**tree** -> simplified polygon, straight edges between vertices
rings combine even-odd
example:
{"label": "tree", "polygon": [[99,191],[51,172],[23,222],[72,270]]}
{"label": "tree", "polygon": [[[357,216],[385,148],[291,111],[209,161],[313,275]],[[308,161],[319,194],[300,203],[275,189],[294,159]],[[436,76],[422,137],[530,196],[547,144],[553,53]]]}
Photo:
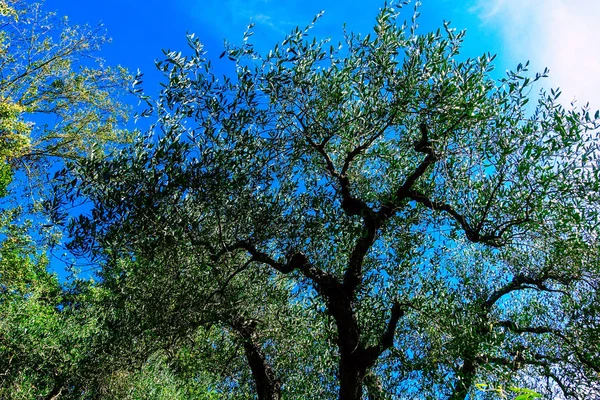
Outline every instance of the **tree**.
{"label": "tree", "polygon": [[[0,0],[0,197],[2,204],[0,215],[0,396],[4,399],[51,399],[84,393],[89,382],[94,381],[102,340],[102,313],[94,305],[100,293],[91,284],[74,279],[68,282],[60,282],[56,274],[49,272],[48,248],[44,242],[53,242],[56,231],[45,226],[38,230],[39,214],[18,198],[8,194],[31,194],[29,188],[44,184],[46,169],[57,168],[66,159],[73,160],[86,154],[92,142],[102,147],[108,143],[128,141],[125,131],[117,129],[128,109],[120,100],[127,78],[126,70],[105,68],[95,54],[107,40],[101,29],[70,26],[66,19],[58,20],[54,14],[43,12],[41,4],[22,1]],[[9,186],[18,171],[28,179],[27,186],[18,181]],[[71,392],[76,387],[83,392]]]}
{"label": "tree", "polygon": [[[199,41],[190,34],[191,55],[169,52],[157,66],[165,75],[166,83],[156,102],[143,95],[156,116],[155,127],[132,146],[104,159],[93,155],[59,175],[67,189],[63,202],[88,198],[92,211],[70,221],[71,249],[100,261],[104,287],[129,294],[121,307],[145,311],[125,329],[138,329],[138,337],[152,338],[161,348],[193,354],[192,347],[219,348],[206,326],[216,327],[246,348],[254,346],[257,352],[245,351],[245,376],[226,370],[212,378],[235,396],[245,397],[251,383],[259,399],[306,398],[316,391],[342,399],[419,397],[458,399],[485,394],[485,387],[526,387],[551,397],[588,398],[599,393],[600,351],[598,337],[598,206],[599,184],[596,135],[599,119],[585,108],[565,108],[558,102],[560,91],[540,92],[536,106],[528,106],[530,90],[547,72],[529,77],[526,63],[496,82],[491,77],[493,55],[460,61],[459,50],[465,34],[449,27],[424,35],[417,31],[417,10],[411,23],[399,26],[397,9],[386,5],[378,15],[373,35],[346,34],[344,46],[309,38],[310,28],[295,30],[265,56],[254,50],[248,29],[242,47],[229,46],[223,54],[237,65],[235,77],[216,77]],[[329,370],[310,382],[301,376]],[[292,318],[282,328],[280,311]],[[137,350],[143,359],[156,349]],[[196,374],[204,374],[207,368],[198,362]],[[246,318],[236,329],[236,317]]]}
{"label": "tree", "polygon": [[53,399],[66,395],[73,386],[84,387],[92,376],[84,371],[94,360],[90,358],[90,351],[96,347],[102,319],[99,310],[90,307],[95,291],[92,287],[84,292],[76,289],[82,282],[66,287],[61,285],[56,274],[48,273],[46,256],[28,234],[28,227],[17,223],[12,219],[19,216],[17,212],[7,212],[2,215],[0,230],[4,240],[0,243],[0,364],[0,396],[4,399]]}
{"label": "tree", "polygon": [[67,18],[59,19],[54,14],[43,11],[41,3],[29,3],[19,0],[3,0],[0,4],[0,133],[2,140],[0,144],[0,183],[4,192],[15,170],[25,170],[30,176],[38,164],[51,158],[72,159],[84,155],[91,144],[122,141],[127,140],[126,132],[118,127],[126,116],[128,109],[119,99],[129,80],[126,70],[120,67],[106,69],[95,54],[108,40],[101,27],[92,30],[88,27],[70,26]]}

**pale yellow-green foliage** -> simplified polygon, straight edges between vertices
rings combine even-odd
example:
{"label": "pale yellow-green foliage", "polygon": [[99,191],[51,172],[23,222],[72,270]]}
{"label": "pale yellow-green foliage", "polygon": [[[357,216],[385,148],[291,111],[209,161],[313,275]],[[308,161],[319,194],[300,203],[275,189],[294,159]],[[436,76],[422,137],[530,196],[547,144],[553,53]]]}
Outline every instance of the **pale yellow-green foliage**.
{"label": "pale yellow-green foliage", "polygon": [[16,18],[14,19],[18,18],[18,14],[15,9],[11,6],[9,1],[5,0],[0,0],[0,16],[6,16]]}
{"label": "pale yellow-green foliage", "polygon": [[1,134],[0,151],[0,161],[9,161],[14,158],[21,156],[28,150],[30,143],[31,124],[23,121],[20,117],[24,110],[23,106],[5,101],[0,102],[0,130]]}
{"label": "pale yellow-green foliage", "polygon": [[121,67],[107,68],[95,54],[108,39],[102,29],[69,25],[67,18],[58,19],[55,15],[44,10],[41,4],[7,0],[0,0],[0,164],[11,169],[22,168],[29,170],[38,163],[47,161],[51,158],[72,159],[84,156],[93,148],[102,148],[108,144],[129,141],[129,134],[121,128],[129,111],[120,98],[129,79],[127,71]]}
{"label": "pale yellow-green foliage", "polygon": [[122,370],[113,372],[105,378],[100,389],[101,398],[119,400],[175,400],[192,398],[200,400],[215,400],[220,397],[214,392],[199,384],[195,384],[179,379],[169,368],[167,358],[158,354],[150,356],[141,369],[134,372],[130,372]]}

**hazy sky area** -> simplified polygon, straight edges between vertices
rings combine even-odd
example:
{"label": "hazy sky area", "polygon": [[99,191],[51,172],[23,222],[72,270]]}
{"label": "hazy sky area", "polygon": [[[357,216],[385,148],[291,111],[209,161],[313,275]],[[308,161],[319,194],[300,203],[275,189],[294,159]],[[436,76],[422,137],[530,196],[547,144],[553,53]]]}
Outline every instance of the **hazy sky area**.
{"label": "hazy sky area", "polygon": [[[352,31],[366,33],[371,32],[375,16],[384,1],[330,0],[172,0],[168,1],[112,0],[95,1],[47,0],[46,8],[68,16],[73,23],[94,25],[101,21],[114,41],[102,54],[109,65],[120,64],[134,71],[139,68],[147,75],[147,88],[151,92],[156,90],[153,60],[161,57],[161,49],[185,50],[185,32],[193,32],[204,42],[210,58],[217,59],[222,50],[224,38],[239,44],[245,27],[251,21],[256,23],[254,42],[256,46],[267,50],[294,27],[307,25],[321,9],[326,13],[313,31],[319,37],[332,37],[336,42],[341,38],[343,22]],[[463,53],[464,57],[475,57],[484,52],[498,53],[496,76],[501,76],[506,69],[514,68],[518,63],[531,60],[531,74],[549,67],[551,77],[542,84],[546,87],[562,87],[564,103],[569,103],[575,96],[581,104],[589,101],[594,109],[600,107],[600,52],[598,48],[600,41],[600,0],[422,0],[420,24],[422,31],[438,29],[444,20],[450,20],[456,29],[467,29],[467,37]],[[414,2],[402,11],[405,19],[410,19]]]}

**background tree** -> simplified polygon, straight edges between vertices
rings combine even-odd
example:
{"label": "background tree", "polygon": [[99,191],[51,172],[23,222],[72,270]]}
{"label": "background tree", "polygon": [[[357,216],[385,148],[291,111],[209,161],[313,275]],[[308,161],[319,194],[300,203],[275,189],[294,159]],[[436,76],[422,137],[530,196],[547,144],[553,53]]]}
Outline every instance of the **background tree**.
{"label": "background tree", "polygon": [[68,394],[73,386],[81,387],[87,384],[86,365],[91,365],[90,352],[100,337],[101,314],[88,305],[93,303],[94,288],[84,291],[76,290],[76,285],[67,288],[60,284],[57,276],[47,271],[48,262],[45,255],[28,234],[28,227],[11,220],[19,213],[3,213],[0,231],[3,237],[0,247],[0,365],[0,397],[7,399],[55,399]]}
{"label": "background tree", "polygon": [[[98,307],[111,310],[106,321],[111,337],[108,341],[112,361],[103,363],[106,370],[134,374],[147,363],[148,355],[166,354],[167,367],[180,378],[188,378],[188,384],[182,392],[200,390],[189,386],[194,381],[201,388],[211,387],[222,398],[254,398],[253,380],[258,382],[258,393],[263,398],[280,398],[282,379],[286,375],[285,385],[303,397],[316,399],[332,397],[334,384],[329,349],[314,339],[324,335],[326,322],[315,311],[289,294],[289,282],[273,275],[268,268],[255,268],[244,258],[234,254],[212,255],[201,246],[180,240],[187,234],[171,224],[173,220],[188,220],[192,225],[198,209],[192,202],[183,207],[180,197],[175,196],[169,183],[163,180],[165,168],[171,169],[177,157],[186,153],[180,150],[184,144],[163,140],[157,145],[149,144],[144,152],[126,163],[100,162],[98,172],[104,176],[119,176],[120,197],[115,199],[118,209],[108,210],[108,216],[93,211],[95,220],[119,219],[124,222],[122,234],[104,237],[112,245],[101,250],[106,258],[99,273],[101,289],[112,295],[99,303]],[[108,188],[92,184],[89,194],[104,196]],[[136,239],[139,228],[149,236],[147,241]],[[296,365],[301,360],[306,370],[300,375],[296,373]],[[138,217],[126,218],[121,212],[136,212]],[[125,158],[131,149],[123,149],[121,154]],[[276,350],[282,346],[287,349],[283,354]],[[92,159],[84,162],[97,163]]]}
{"label": "background tree", "polygon": [[[526,386],[550,397],[585,398],[598,392],[598,313],[594,301],[598,288],[598,147],[594,132],[598,127],[598,113],[591,117],[587,109],[565,109],[558,101],[559,92],[541,92],[535,106],[528,106],[530,89],[545,73],[530,77],[525,64],[498,81],[491,79],[493,55],[460,61],[459,50],[465,34],[448,27],[429,34],[417,33],[416,10],[411,23],[399,25],[397,9],[387,5],[378,15],[373,35],[346,34],[344,46],[308,38],[309,29],[296,29],[264,56],[254,50],[247,31],[241,47],[230,46],[223,54],[235,62],[237,76],[216,78],[199,41],[190,35],[191,56],[170,52],[157,66],[166,75],[165,87],[155,102],[144,96],[157,116],[155,128],[131,147],[108,158],[91,157],[61,176],[68,191],[65,201],[86,197],[92,204],[91,212],[71,221],[72,249],[101,260],[103,280],[122,279],[113,290],[129,283],[143,287],[135,277],[138,259],[151,262],[142,291],[156,294],[171,276],[185,273],[189,255],[204,262],[210,280],[188,286],[178,283],[165,299],[143,302],[149,307],[171,307],[162,318],[175,317],[223,283],[232,285],[213,306],[229,317],[218,319],[222,329],[227,318],[247,310],[261,350],[270,349],[262,372],[272,370],[285,396],[304,398],[317,384],[343,399],[412,397],[462,399],[484,393],[478,383]],[[295,342],[332,354],[324,360],[334,376],[305,385],[289,384],[313,368],[304,358],[281,367]],[[318,311],[313,321],[300,313],[289,323],[315,332],[314,343],[305,343],[305,329],[272,336],[277,309],[285,305]],[[278,398],[279,390],[261,391],[264,383],[247,356],[247,370],[259,398]],[[280,280],[287,293],[281,298],[264,289]],[[197,336],[196,322],[185,336],[210,343],[210,335]],[[264,301],[237,303],[231,299],[252,297],[265,292]],[[160,257],[172,248],[180,262],[166,262]],[[243,268],[245,284],[235,284],[240,263]],[[170,336],[167,329],[153,331],[162,340]],[[193,322],[196,315],[185,313],[184,320]]]}
{"label": "background tree", "polygon": [[[98,291],[89,283],[78,281],[60,282],[57,275],[48,271],[49,261],[46,243],[56,241],[55,231],[40,225],[40,215],[20,195],[31,195],[31,188],[47,190],[46,173],[48,169],[59,168],[65,159],[73,160],[86,154],[92,142],[101,147],[109,142],[127,142],[127,134],[118,128],[128,109],[120,99],[128,77],[125,70],[105,68],[95,54],[107,40],[102,30],[68,25],[67,21],[43,10],[41,4],[19,1],[1,0],[0,5],[0,196],[2,203],[0,220],[0,397],[8,399],[51,399],[82,394],[73,392],[75,387],[85,389],[94,379],[96,354],[100,354],[102,315],[93,305],[97,303]],[[9,187],[14,176],[28,179],[16,181]]]}
{"label": "background tree", "polygon": [[0,6],[0,133],[2,140],[0,144],[0,155],[2,166],[0,181],[5,189],[12,171],[19,169],[31,174],[39,163],[52,157],[72,159],[83,155],[92,143],[101,143],[126,140],[126,133],[119,125],[127,115],[127,108],[118,96],[123,93],[129,78],[124,68],[110,68],[103,66],[96,53],[108,40],[101,27],[94,29],[88,27],[70,26],[66,17],[62,19],[42,9],[42,3],[30,3],[23,1],[3,0]]}

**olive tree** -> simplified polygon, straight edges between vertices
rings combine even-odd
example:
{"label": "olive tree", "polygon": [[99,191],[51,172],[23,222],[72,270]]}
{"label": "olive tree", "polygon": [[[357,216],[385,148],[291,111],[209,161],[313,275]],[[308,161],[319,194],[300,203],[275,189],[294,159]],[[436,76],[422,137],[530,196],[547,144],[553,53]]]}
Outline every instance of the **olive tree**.
{"label": "olive tree", "polygon": [[[199,40],[189,35],[190,54],[170,52],[157,65],[166,80],[157,99],[142,94],[156,123],[134,145],[106,158],[92,157],[59,176],[68,190],[64,200],[88,198],[92,211],[71,220],[72,249],[100,260],[104,279],[114,276],[125,283],[137,269],[116,268],[127,260],[148,262],[155,266],[145,272],[145,292],[159,291],[168,276],[186,276],[190,259],[203,266],[186,279],[157,303],[169,307],[175,328],[191,323],[181,337],[211,340],[197,332],[205,324],[231,330],[231,318],[246,316],[254,332],[245,339],[238,328],[237,339],[245,346],[255,344],[261,355],[255,360],[246,352],[247,375],[259,399],[304,398],[319,389],[343,399],[412,397],[461,399],[521,386],[555,397],[583,398],[599,391],[598,305],[598,117],[584,108],[565,108],[559,101],[559,90],[530,95],[546,72],[530,75],[525,64],[498,80],[491,78],[493,55],[465,59],[458,54],[465,35],[446,24],[436,32],[422,34],[417,28],[417,10],[410,22],[401,24],[398,4],[382,8],[371,35],[348,33],[340,46],[310,37],[310,27],[293,31],[264,55],[253,48],[250,26],[241,46],[228,45],[221,57],[235,62],[235,76],[217,76]],[[309,354],[323,353],[330,376],[309,380],[301,377],[315,372],[316,357],[290,357],[300,346]],[[298,310],[284,328],[275,321],[291,307]],[[221,377],[233,394],[239,387],[225,372]],[[205,307],[220,315],[192,312]],[[167,264],[161,257],[178,248]],[[156,337],[167,335],[167,329],[156,329]],[[287,293],[276,296],[274,286]]]}

